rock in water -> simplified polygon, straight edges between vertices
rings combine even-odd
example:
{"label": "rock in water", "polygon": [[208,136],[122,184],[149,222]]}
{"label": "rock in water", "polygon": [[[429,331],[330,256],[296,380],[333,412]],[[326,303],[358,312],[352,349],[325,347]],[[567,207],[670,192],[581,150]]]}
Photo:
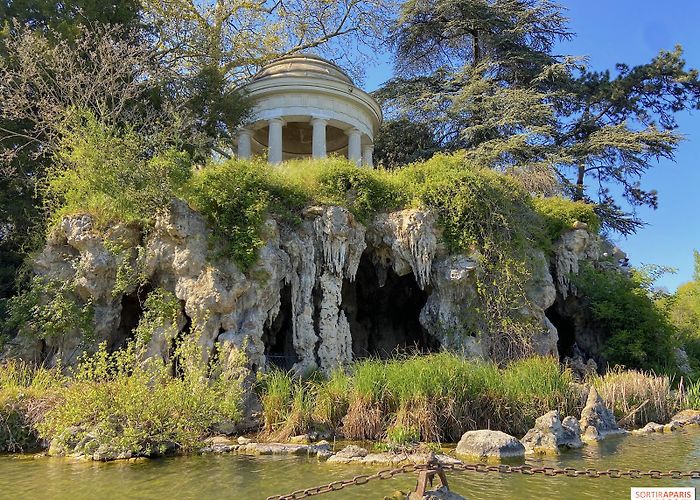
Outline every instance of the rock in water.
{"label": "rock in water", "polygon": [[329,462],[349,463],[356,461],[360,461],[368,455],[368,451],[361,447],[354,445],[349,445],[344,448],[333,456],[328,459]]}
{"label": "rock in water", "polygon": [[527,453],[544,454],[558,454],[561,448],[580,448],[584,445],[581,441],[579,423],[574,417],[566,417],[562,423],[558,410],[553,410],[542,416],[536,420],[534,428],[530,429],[521,441],[524,446]]}
{"label": "rock in water", "polygon": [[525,448],[521,442],[516,438],[501,431],[481,430],[469,431],[463,434],[455,450],[458,455],[474,458],[481,460],[490,460],[497,461],[505,459],[514,459],[523,458],[525,453]]}
{"label": "rock in water", "polygon": [[611,435],[618,435],[625,434],[628,432],[618,426],[615,417],[611,410],[607,408],[595,387],[591,386],[585,407],[582,411],[579,423],[582,430],[582,439],[586,442],[597,442]]}
{"label": "rock in water", "polygon": [[671,420],[673,422],[677,422],[681,425],[700,425],[700,410],[686,409],[674,415]]}

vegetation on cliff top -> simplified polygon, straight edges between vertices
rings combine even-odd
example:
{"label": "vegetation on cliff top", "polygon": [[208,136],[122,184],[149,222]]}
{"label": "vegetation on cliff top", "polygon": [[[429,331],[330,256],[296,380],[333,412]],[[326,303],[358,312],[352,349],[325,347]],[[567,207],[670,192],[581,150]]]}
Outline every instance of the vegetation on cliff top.
{"label": "vegetation on cliff top", "polygon": [[275,217],[280,223],[293,225],[301,221],[304,207],[321,204],[346,206],[361,222],[368,223],[377,212],[409,208],[425,208],[437,214],[445,243],[450,250],[478,256],[481,266],[477,290],[480,302],[468,332],[453,332],[458,335],[488,330],[495,338],[493,357],[506,358],[527,354],[529,329],[514,312],[528,302],[524,290],[530,275],[530,260],[535,249],[545,249],[578,219],[584,219],[594,230],[598,225],[592,206],[559,198],[532,198],[518,177],[496,172],[465,160],[464,154],[439,155],[396,171],[362,169],[341,158],[289,162],[275,168],[260,159],[212,163],[194,171],[186,154],[168,148],[146,157],[136,135],[102,125],[85,112],[65,135],[59,155],[61,162],[48,174],[44,195],[49,218],[55,226],[64,215],[91,214],[97,231],[117,222],[139,225],[148,232],[157,213],[168,210],[171,198],[181,197],[208,219],[219,256],[231,257],[245,271],[253,265],[264,242],[263,223],[267,217]]}

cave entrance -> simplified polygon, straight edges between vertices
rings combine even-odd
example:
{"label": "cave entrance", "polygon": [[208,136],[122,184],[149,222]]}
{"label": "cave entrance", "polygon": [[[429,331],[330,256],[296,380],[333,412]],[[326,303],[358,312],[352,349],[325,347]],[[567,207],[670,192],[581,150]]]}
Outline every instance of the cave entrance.
{"label": "cave entrance", "polygon": [[279,312],[273,321],[268,325],[264,325],[262,338],[265,348],[265,353],[268,363],[284,370],[290,370],[299,360],[294,349],[293,342],[293,330],[292,297],[291,285],[284,285],[281,290],[280,295],[281,304]]}
{"label": "cave entrance", "polygon": [[[439,344],[420,324],[419,315],[427,300],[429,294],[418,286],[413,272],[400,277],[390,268],[377,270],[369,254],[366,252],[362,255],[354,283],[346,280],[343,285],[343,301],[342,306],[350,325],[353,354],[354,359],[369,357],[388,358],[402,352],[430,352],[439,349]],[[386,273],[383,286],[380,286],[380,274]]]}
{"label": "cave entrance", "polygon": [[545,311],[545,315],[557,330],[558,334],[557,348],[561,362],[566,356],[570,357],[573,355],[574,347],[576,343],[576,333],[575,326],[572,320],[559,312],[556,303]]}
{"label": "cave entrance", "polygon": [[132,293],[122,295],[121,303],[121,311],[119,324],[107,347],[110,352],[117,350],[125,346],[134,336],[134,332],[144,312],[144,305],[146,298],[153,288],[149,283],[137,287]]}

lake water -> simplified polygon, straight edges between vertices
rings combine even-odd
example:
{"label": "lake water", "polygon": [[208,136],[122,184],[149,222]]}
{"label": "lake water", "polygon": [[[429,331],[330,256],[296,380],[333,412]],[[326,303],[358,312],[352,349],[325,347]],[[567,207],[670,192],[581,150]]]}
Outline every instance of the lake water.
{"label": "lake water", "polygon": [[[96,463],[27,455],[0,455],[0,497],[36,499],[109,499],[113,498],[154,499],[264,499],[267,495],[287,493],[297,489],[372,472],[385,467],[335,465],[298,457],[247,457],[232,455],[202,455],[130,462]],[[447,474],[451,489],[470,499],[496,499],[505,498],[528,499],[629,499],[631,486],[700,486],[700,480],[600,479],[511,475],[494,473],[454,472]],[[603,469],[684,470],[700,469],[700,430],[696,428],[665,434],[616,438],[550,459],[528,460],[530,465]],[[409,491],[415,488],[416,475],[406,474],[390,480],[374,481],[364,486],[349,487],[342,491],[319,496],[326,500],[353,499],[379,499],[398,490]]]}

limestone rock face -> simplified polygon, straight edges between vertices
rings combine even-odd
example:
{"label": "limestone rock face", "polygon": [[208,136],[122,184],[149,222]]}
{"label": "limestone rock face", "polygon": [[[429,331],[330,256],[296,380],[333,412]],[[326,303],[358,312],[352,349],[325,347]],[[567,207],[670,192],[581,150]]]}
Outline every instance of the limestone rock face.
{"label": "limestone rock face", "polygon": [[585,407],[582,411],[580,420],[579,421],[582,432],[582,440],[588,442],[594,442],[599,441],[609,436],[626,434],[628,432],[619,427],[611,410],[607,408],[595,387],[591,386]]}
{"label": "limestone rock face", "polygon": [[[366,326],[367,319],[348,298],[362,263],[363,279],[371,278],[376,297],[384,286],[400,282],[408,296],[420,298],[404,311],[415,316],[412,333],[388,348],[412,346],[416,338],[423,338],[425,346],[450,348],[474,357],[488,357],[490,340],[473,312],[479,301],[476,286],[481,257],[476,248],[470,253],[450,254],[443,243],[436,215],[429,210],[410,209],[380,214],[364,225],[347,209],[337,206],[311,206],[303,211],[301,223],[293,227],[268,219],[262,227],[263,245],[253,266],[244,272],[231,258],[223,257],[222,248],[210,248],[211,239],[206,220],[183,201],[174,200],[168,210],[157,216],[153,228],[146,233],[125,225],[115,225],[107,231],[98,232],[90,215],[66,217],[50,236],[34,267],[37,274],[56,280],[74,282],[76,299],[93,304],[96,345],[105,340],[110,348],[120,347],[130,338],[142,312],[142,304],[149,291],[160,287],[174,294],[182,306],[175,329],[155,330],[147,347],[147,356],[171,363],[172,348],[178,337],[196,327],[205,360],[216,353],[233,368],[244,353],[248,372],[239,374],[241,381],[276,362],[299,373],[317,369],[327,372],[352,361],[357,342],[355,329],[392,331],[393,325]],[[575,229],[563,235],[551,263],[540,250],[529,256],[533,269],[520,315],[533,320],[532,344],[538,354],[557,355],[558,331],[544,314],[558,296],[569,291],[568,273],[576,270],[580,259],[596,256],[596,246],[585,229]],[[15,356],[52,362],[60,358],[66,364],[72,364],[80,352],[80,335],[67,335],[61,339],[47,339],[42,343],[19,336],[15,343]],[[123,280],[129,273],[138,275],[139,280]],[[382,338],[382,348],[393,341]],[[395,311],[382,312],[386,318]]]}
{"label": "limestone rock face", "polygon": [[562,422],[558,410],[553,410],[535,420],[535,425],[521,440],[525,448],[527,453],[544,454],[558,454],[562,448],[580,448],[584,445],[581,440],[579,422],[573,417],[566,417]]}
{"label": "limestone rock face", "polygon": [[516,459],[523,458],[525,453],[525,448],[521,442],[516,438],[500,431],[482,430],[470,431],[463,434],[459,442],[455,451],[457,455],[482,460],[493,460],[497,461],[505,459]]}
{"label": "limestone rock face", "polygon": [[565,300],[569,293],[575,293],[575,287],[571,284],[570,279],[571,274],[577,274],[579,270],[579,263],[583,260],[589,260],[596,261],[600,259],[601,253],[598,237],[591,234],[584,228],[569,231],[563,234],[559,241],[554,246],[555,261],[554,265],[557,282],[557,290]]}

